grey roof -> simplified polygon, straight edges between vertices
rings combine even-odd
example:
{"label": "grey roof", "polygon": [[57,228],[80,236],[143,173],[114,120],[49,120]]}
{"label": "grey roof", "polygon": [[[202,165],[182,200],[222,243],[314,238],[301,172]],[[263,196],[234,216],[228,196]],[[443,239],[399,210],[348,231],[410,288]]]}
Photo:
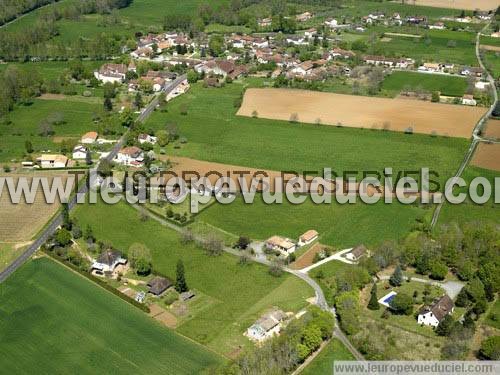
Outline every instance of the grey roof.
{"label": "grey roof", "polygon": [[171,281],[168,279],[163,277],[157,276],[150,280],[147,284],[149,288],[149,292],[155,295],[159,295],[161,294],[167,289],[173,285]]}
{"label": "grey roof", "polygon": [[109,249],[100,254],[100,255],[97,260],[98,263],[105,264],[109,266],[110,267],[114,264],[121,258],[121,253],[118,251]]}

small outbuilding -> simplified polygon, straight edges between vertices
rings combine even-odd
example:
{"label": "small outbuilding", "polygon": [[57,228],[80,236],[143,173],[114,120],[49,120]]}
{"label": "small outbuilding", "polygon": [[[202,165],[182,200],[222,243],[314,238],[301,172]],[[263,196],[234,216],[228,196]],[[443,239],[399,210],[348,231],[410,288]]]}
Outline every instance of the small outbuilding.
{"label": "small outbuilding", "polygon": [[169,288],[174,284],[168,279],[164,277],[156,276],[147,283],[147,285],[149,288],[148,292],[156,296],[160,296],[162,294]]}

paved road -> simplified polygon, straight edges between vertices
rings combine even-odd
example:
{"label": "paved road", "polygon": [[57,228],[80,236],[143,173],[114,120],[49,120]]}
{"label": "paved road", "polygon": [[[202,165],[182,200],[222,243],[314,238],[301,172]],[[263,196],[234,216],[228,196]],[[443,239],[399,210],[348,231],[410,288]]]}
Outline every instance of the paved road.
{"label": "paved road", "polygon": [[[479,135],[483,129],[486,122],[491,115],[498,102],[498,95],[494,79],[486,68],[481,58],[480,51],[480,36],[490,25],[491,21],[480,31],[476,34],[476,57],[480,66],[487,75],[487,79],[490,84],[490,87],[493,93],[493,103],[487,113],[480,118],[473,130],[472,141],[460,166],[454,177],[460,177],[471,160],[479,142],[484,140]],[[443,201],[437,206],[432,218],[431,224],[431,228],[434,228],[438,221],[441,210],[445,202],[445,201],[443,196]],[[450,193],[453,187],[450,187],[446,192]]]}
{"label": "paved road", "polygon": [[[62,214],[60,213],[56,215],[42,231],[32,244],[29,245],[25,251],[0,273],[0,284],[4,281],[37,251],[40,246],[53,234],[62,223]],[[95,172],[97,170],[99,163],[103,160],[112,161],[124,144],[127,133],[127,131],[113,147],[112,151],[95,166],[91,171]],[[136,121],[144,122],[150,115],[158,104],[158,95],[142,110]],[[170,83],[163,91],[167,94],[172,91],[180,82],[186,78],[186,75],[182,75]],[[78,190],[78,194],[86,194],[88,190],[87,184],[83,184]],[[70,210],[76,205],[76,195],[67,203]]]}

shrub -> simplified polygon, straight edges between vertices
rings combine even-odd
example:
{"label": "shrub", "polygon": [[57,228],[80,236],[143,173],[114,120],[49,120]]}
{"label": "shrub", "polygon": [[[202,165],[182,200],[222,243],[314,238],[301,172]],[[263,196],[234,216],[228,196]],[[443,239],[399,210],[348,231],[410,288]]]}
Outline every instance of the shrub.
{"label": "shrub", "polygon": [[173,303],[178,300],[179,294],[174,290],[169,290],[165,295],[164,299],[164,303],[168,306],[169,306]]}

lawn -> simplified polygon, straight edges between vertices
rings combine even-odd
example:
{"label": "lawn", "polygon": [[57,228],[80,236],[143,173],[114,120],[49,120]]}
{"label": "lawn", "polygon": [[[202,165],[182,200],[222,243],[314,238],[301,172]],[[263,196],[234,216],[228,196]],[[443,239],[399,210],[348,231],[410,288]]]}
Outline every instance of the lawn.
{"label": "lawn", "polygon": [[333,372],[333,361],[343,361],[356,360],[352,355],[346,348],[337,338],[332,339],[320,353],[300,374],[305,375],[331,375]]}
{"label": "lawn", "polygon": [[60,125],[53,125],[53,129],[55,133],[54,137],[71,137],[79,139],[81,135],[88,131],[97,130],[97,125],[92,122],[92,117],[94,113],[99,113],[103,110],[101,105],[82,102],[75,102],[67,100],[47,100],[35,99],[32,105],[27,106],[19,105],[10,113],[9,117],[12,123],[8,125],[4,125],[0,126],[0,136],[2,140],[0,147],[0,162],[4,162],[21,158],[25,152],[25,141],[30,139],[34,148],[34,155],[37,155],[40,151],[49,149],[53,152],[58,152],[58,148],[51,137],[43,137],[39,135],[39,123],[46,119],[52,114],[59,113],[63,115],[65,123]]}
{"label": "lawn", "polygon": [[[392,36],[389,42],[380,43],[380,47],[385,55],[404,56],[431,62],[450,63],[477,66],[478,64],[475,54],[475,36],[473,33],[445,31],[428,31],[423,38],[410,38],[406,37]],[[453,46],[448,43],[453,40]]]}
{"label": "lawn", "polygon": [[217,355],[157,324],[141,311],[117,297],[51,260],[43,258],[32,261],[25,265],[0,286],[0,337],[0,359],[3,371],[10,373],[70,373],[77,368],[80,374],[111,373],[149,374],[153,373],[186,374],[198,373],[209,367],[215,366],[223,360]]}
{"label": "lawn", "polygon": [[467,89],[467,81],[465,78],[456,76],[448,76],[409,72],[395,71],[384,79],[382,86],[382,90],[388,91],[392,96],[396,96],[402,91],[407,89],[412,90],[420,89],[430,92],[439,91],[443,95],[450,96],[462,97]]}
{"label": "lawn", "polygon": [[83,205],[78,207],[75,214],[84,229],[90,223],[97,239],[110,242],[119,249],[126,251],[133,242],[144,243],[152,252],[154,269],[175,279],[175,271],[177,260],[182,259],[185,265],[187,282],[189,286],[210,297],[212,303],[204,308],[199,314],[188,312],[189,319],[178,327],[177,331],[197,341],[222,354],[229,355],[241,346],[252,345],[242,334],[254,322],[266,308],[277,306],[287,311],[296,311],[307,305],[305,299],[313,295],[312,289],[305,283],[291,275],[283,275],[280,279],[269,275],[266,267],[253,263],[247,266],[238,265],[235,257],[226,253],[217,257],[211,257],[198,247],[182,244],[177,233],[152,220],[141,221],[137,211],[124,203],[112,206],[101,203],[96,205]]}
{"label": "lawn", "polygon": [[236,235],[247,235],[254,239],[263,240],[275,234],[297,239],[301,234],[310,229],[319,231],[321,243],[341,248],[352,247],[360,243],[364,243],[368,246],[377,244],[388,238],[396,239],[404,237],[414,224],[416,219],[424,215],[424,210],[414,206],[404,206],[400,204],[385,204],[367,205],[361,202],[354,204],[315,204],[308,198],[304,204],[295,205],[288,202],[285,197],[282,204],[265,204],[258,194],[253,204],[245,204],[242,198],[238,198],[232,203],[228,205],[223,205],[217,202],[203,211],[196,217],[196,221],[208,223]]}
{"label": "lawn", "polygon": [[484,52],[486,63],[487,68],[489,69],[491,73],[494,77],[496,79],[500,78],[500,52],[486,51],[488,52]]}
{"label": "lawn", "polygon": [[[233,83],[217,89],[204,88],[198,83],[186,94],[169,103],[167,112],[154,112],[146,124],[146,128],[161,129],[168,123],[177,123],[181,137],[188,139],[186,144],[170,144],[167,148],[167,155],[191,157],[197,159],[240,166],[261,168],[270,170],[321,171],[328,166],[340,174],[347,170],[352,171],[383,170],[387,167],[393,167],[395,176],[401,170],[416,170],[422,167],[429,167],[439,173],[442,181],[453,174],[464,154],[468,143],[465,139],[434,137],[419,134],[407,135],[395,132],[386,132],[364,129],[343,128],[305,124],[292,124],[287,121],[283,121],[234,116],[236,111],[234,104],[245,87],[240,83]],[[181,115],[181,107],[187,107],[187,115]],[[244,81],[253,86],[260,84],[252,81]]]}

